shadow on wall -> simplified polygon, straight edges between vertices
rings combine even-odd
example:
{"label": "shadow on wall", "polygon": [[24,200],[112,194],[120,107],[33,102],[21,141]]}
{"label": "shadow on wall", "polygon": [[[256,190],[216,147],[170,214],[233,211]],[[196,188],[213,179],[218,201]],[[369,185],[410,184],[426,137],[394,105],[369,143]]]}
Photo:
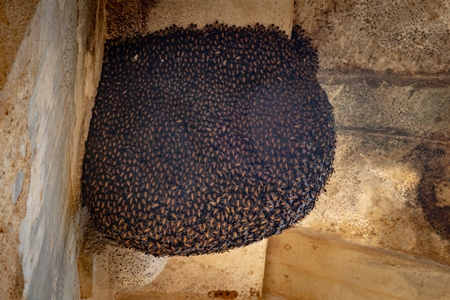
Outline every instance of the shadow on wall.
{"label": "shadow on wall", "polygon": [[446,148],[437,146],[424,144],[421,144],[416,147],[413,150],[404,160],[411,161],[421,173],[421,177],[417,189],[417,200],[422,208],[425,218],[436,232],[442,238],[450,241],[450,206],[446,203],[441,203],[445,199],[449,199],[450,187],[450,180],[449,176],[448,163],[441,161],[446,155]]}

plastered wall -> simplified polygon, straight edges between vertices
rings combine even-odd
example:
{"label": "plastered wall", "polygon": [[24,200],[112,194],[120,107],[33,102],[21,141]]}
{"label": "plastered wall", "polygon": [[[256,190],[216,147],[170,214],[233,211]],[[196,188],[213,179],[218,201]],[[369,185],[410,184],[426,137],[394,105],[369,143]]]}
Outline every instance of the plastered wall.
{"label": "plastered wall", "polygon": [[311,230],[288,230],[281,235],[271,238],[267,254],[266,275],[264,281],[264,299],[331,299],[371,299],[375,300],[402,299],[441,300],[448,299],[450,295],[449,283],[450,279],[449,267],[431,260],[423,259],[380,248],[351,243],[335,236],[319,234]]}
{"label": "plastered wall", "polygon": [[102,4],[91,1],[42,1],[28,2],[24,7],[19,4],[2,3],[3,25],[7,36],[12,35],[2,50],[2,58],[7,60],[2,71],[4,82],[0,95],[1,118],[0,152],[2,159],[0,229],[1,248],[0,253],[2,283],[0,294],[7,299],[78,299],[80,295],[76,265],[77,243],[80,235],[79,216],[79,171],[84,139],[95,92],[100,73],[104,29],[102,21],[105,17]]}
{"label": "plastered wall", "polygon": [[[308,227],[323,233],[334,233],[347,239],[369,245],[392,249],[429,258],[450,265],[449,193],[446,187],[449,183],[450,107],[449,40],[449,20],[450,4],[446,1],[421,2],[383,1],[352,1],[345,3],[324,1],[297,3],[295,21],[309,30],[318,48],[321,67],[319,79],[334,108],[338,138],[335,167],[336,171],[315,210],[300,226]],[[359,59],[371,57],[370,62]]]}
{"label": "plastered wall", "polygon": [[449,1],[297,1],[294,22],[303,26],[313,39],[318,49],[320,65],[319,80],[334,107],[337,132],[337,144],[334,174],[311,214],[295,228],[269,240],[263,293],[267,299],[446,299],[450,297],[448,288],[450,269],[450,195],[449,191],[450,175],[450,76]]}
{"label": "plastered wall", "polygon": [[[293,15],[281,17],[302,26],[312,38],[319,54],[320,70],[318,77],[335,110],[338,143],[336,153],[335,172],[312,213],[296,227],[268,241],[262,297],[268,299],[445,299],[450,297],[447,286],[450,261],[449,194],[450,96],[450,32],[449,1],[327,1],[295,1]],[[179,269],[167,268],[153,283],[138,291],[115,294],[117,299],[132,299],[136,297],[163,297],[156,291],[168,293],[178,290],[170,282],[184,280]],[[139,25],[135,28],[150,28],[161,22],[161,15],[170,20],[166,26],[173,24],[171,16],[181,17],[176,8],[164,10],[162,2],[154,4],[142,18],[148,26]],[[197,7],[194,14],[198,17],[195,23],[203,22],[202,7]],[[129,34],[113,18],[117,31],[123,36]],[[176,296],[198,299],[203,297],[192,292]],[[226,11],[231,1],[220,8]],[[117,20],[125,18],[118,13]],[[231,261],[224,257],[223,264]]]}
{"label": "plastered wall", "polygon": [[[275,16],[290,26],[292,20],[303,27],[313,39],[318,50],[321,69],[319,79],[335,109],[338,142],[334,175],[313,212],[296,228],[268,240],[266,257],[265,246],[215,258],[172,259],[156,281],[133,294],[106,289],[102,299],[134,299],[145,296],[201,299],[220,295],[221,288],[239,292],[241,299],[449,299],[450,231],[449,226],[450,96],[450,6],[448,1],[326,1],[295,1],[294,12],[287,10]],[[79,173],[83,146],[101,66],[106,19],[104,1],[40,1],[5,3],[0,5],[0,22],[2,35],[0,91],[0,276],[2,280],[0,294],[12,299],[77,299],[81,297],[76,262],[80,234]],[[130,1],[126,11],[115,20],[116,30],[107,34],[133,35],[137,31],[150,32],[155,24],[164,27],[181,20],[191,23],[171,0],[169,9],[151,1]],[[195,1],[184,1],[187,11],[205,23],[228,17],[251,23],[256,10],[243,7],[239,13],[229,14],[241,3],[232,1],[222,6],[212,4],[202,7],[218,9],[218,16],[196,13]],[[246,260],[246,264],[238,262],[234,255]]]}

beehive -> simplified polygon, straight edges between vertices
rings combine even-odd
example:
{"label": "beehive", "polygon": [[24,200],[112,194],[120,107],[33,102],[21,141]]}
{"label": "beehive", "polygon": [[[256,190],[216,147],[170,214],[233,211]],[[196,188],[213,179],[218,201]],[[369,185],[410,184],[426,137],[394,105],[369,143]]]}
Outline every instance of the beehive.
{"label": "beehive", "polygon": [[316,79],[318,64],[316,52],[300,27],[294,27],[291,40],[274,26],[234,27],[216,23],[201,30],[194,25],[183,29],[174,26],[147,36],[123,40],[110,40],[106,43],[102,74],[86,147],[82,184],[83,199],[97,228],[107,236],[123,244],[157,256],[203,254],[223,251],[255,242],[287,229],[313,209],[316,200],[332,171],[335,143],[332,108]]}

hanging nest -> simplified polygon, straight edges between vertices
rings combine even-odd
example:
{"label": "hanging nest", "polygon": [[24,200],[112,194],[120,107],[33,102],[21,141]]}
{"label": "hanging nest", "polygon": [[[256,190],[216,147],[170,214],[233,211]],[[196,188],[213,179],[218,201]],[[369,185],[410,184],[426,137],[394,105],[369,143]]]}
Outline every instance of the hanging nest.
{"label": "hanging nest", "polygon": [[156,256],[204,254],[241,247],[282,232],[304,217],[313,209],[318,196],[331,173],[335,146],[335,136],[332,108],[316,77],[318,61],[316,52],[299,26],[294,27],[291,39],[274,27],[231,27],[215,23],[200,30],[193,25],[185,29],[174,26],[147,36],[123,40],[107,40],[105,47],[103,69],[86,146],[82,182],[82,197],[98,230],[127,247],[132,247]]}

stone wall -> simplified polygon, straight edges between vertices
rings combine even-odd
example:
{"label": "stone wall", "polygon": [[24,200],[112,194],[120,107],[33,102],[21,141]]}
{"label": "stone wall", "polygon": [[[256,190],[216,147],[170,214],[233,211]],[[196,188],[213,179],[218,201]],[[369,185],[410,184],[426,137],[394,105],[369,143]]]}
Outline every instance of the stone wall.
{"label": "stone wall", "polygon": [[[335,110],[338,143],[336,153],[335,172],[312,213],[294,228],[278,236],[269,239],[262,296],[268,299],[445,299],[450,296],[447,286],[450,261],[449,212],[450,112],[450,32],[449,1],[337,1],[327,0],[322,1],[296,1],[294,17],[284,14],[281,20],[291,20],[305,29],[318,49],[320,65],[319,80]],[[118,293],[117,298],[124,299],[147,295],[163,298],[163,294],[172,292],[181,298],[185,296],[172,282],[189,281],[174,268],[168,268],[150,285],[136,292]],[[149,10],[148,28],[172,24],[160,17],[181,16],[175,7],[161,3]],[[187,2],[195,12],[190,22],[197,23],[212,21],[205,17],[201,6],[193,8],[195,2]],[[190,298],[201,299],[208,297],[199,289],[188,292]],[[250,299],[251,295],[242,293],[237,299]],[[226,23],[239,24],[239,20],[231,18]],[[229,260],[224,255],[222,263],[226,265]],[[225,278],[231,279],[234,275],[228,274]]]}
{"label": "stone wall", "polygon": [[[295,228],[269,239],[265,258],[266,244],[255,248],[249,247],[218,256],[169,259],[166,268],[152,284],[136,292],[117,292],[107,288],[104,298],[126,299],[145,296],[202,299],[225,296],[219,293],[239,291],[238,299],[259,299],[262,291],[266,299],[379,299],[449,299],[450,247],[450,169],[450,51],[450,5],[448,1],[296,1],[293,12],[290,0],[281,11],[259,4],[256,9],[237,0],[220,5],[213,1],[183,1],[185,8],[176,1],[136,0],[110,16],[109,38],[153,31],[174,24],[206,24],[216,20],[239,25],[260,22],[255,16],[264,11],[274,16],[264,24],[277,23],[288,31],[293,22],[301,25],[313,39],[319,54],[320,66],[319,79],[335,109],[338,141],[334,174],[312,213]],[[78,255],[77,242],[80,236],[79,176],[83,147],[100,72],[106,20],[105,1],[57,1],[42,0],[7,3],[0,5],[0,23],[2,36],[0,86],[0,173],[0,275],[3,279],[0,294],[12,299],[80,299],[76,259]]]}
{"label": "stone wall", "polygon": [[268,299],[446,299],[450,297],[448,286],[450,267],[450,174],[450,73],[450,32],[449,1],[324,1],[297,1],[294,22],[302,25],[313,39],[319,53],[320,69],[319,80],[334,107],[337,131],[337,144],[334,174],[312,213],[295,228],[269,240],[264,288],[264,295]]}
{"label": "stone wall", "polygon": [[104,4],[88,1],[51,1],[43,0],[16,10],[12,9],[10,3],[2,4],[5,21],[3,25],[13,38],[4,38],[7,42],[1,53],[8,62],[2,71],[4,83],[0,96],[1,118],[0,152],[2,159],[0,227],[1,249],[1,275],[3,279],[0,294],[7,295],[12,299],[78,299],[80,295],[76,265],[77,243],[80,236],[79,173],[84,141],[87,132],[91,109],[101,69],[104,28]]}

